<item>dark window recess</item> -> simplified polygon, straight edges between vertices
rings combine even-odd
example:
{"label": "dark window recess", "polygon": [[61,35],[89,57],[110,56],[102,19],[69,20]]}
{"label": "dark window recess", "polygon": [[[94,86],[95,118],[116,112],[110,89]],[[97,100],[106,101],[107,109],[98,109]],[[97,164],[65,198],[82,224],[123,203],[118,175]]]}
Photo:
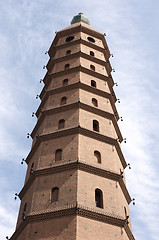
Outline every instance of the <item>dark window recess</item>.
{"label": "dark window recess", "polygon": [[127,214],[126,207],[124,207],[125,216],[127,219]]}
{"label": "dark window recess", "polygon": [[25,219],[26,213],[27,204],[26,202],[23,209],[22,217],[23,221]]}
{"label": "dark window recess", "polygon": [[95,192],[95,197],[96,207],[103,208],[103,194],[101,190],[100,189],[96,189]]}
{"label": "dark window recess", "polygon": [[93,130],[99,132],[99,122],[97,120],[93,120]]}
{"label": "dark window recess", "polygon": [[98,103],[97,99],[93,98],[92,99],[92,104],[96,107],[98,107]]}
{"label": "dark window recess", "polygon": [[95,39],[91,37],[87,37],[88,41],[93,42],[91,43],[95,43]]}
{"label": "dark window recess", "polygon": [[70,64],[66,64],[64,68],[67,69],[71,68],[70,67]]}
{"label": "dark window recess", "polygon": [[90,55],[93,56],[95,55],[93,51],[90,51]]}
{"label": "dark window recess", "polygon": [[55,153],[55,161],[61,161],[62,159],[62,150],[61,149],[57,149]]}
{"label": "dark window recess", "polygon": [[33,173],[34,163],[35,162],[33,162],[30,169],[30,174],[32,174]]}
{"label": "dark window recess", "polygon": [[96,88],[96,82],[93,80],[91,80],[91,86]]}
{"label": "dark window recess", "polygon": [[70,36],[66,38],[66,42],[69,42],[73,40],[74,38],[74,36]]}
{"label": "dark window recess", "polygon": [[60,105],[63,105],[67,103],[67,98],[66,97],[62,97],[60,103]]}
{"label": "dark window recess", "polygon": [[95,71],[95,66],[94,65],[90,65],[90,69],[93,71]]}
{"label": "dark window recess", "polygon": [[71,54],[71,50],[67,50],[66,52],[66,56],[67,55]]}
{"label": "dark window recess", "polygon": [[63,82],[63,86],[69,85],[68,84],[68,79],[64,79]]}
{"label": "dark window recess", "polygon": [[65,126],[65,120],[63,119],[61,119],[58,124],[58,129],[63,129]]}
{"label": "dark window recess", "polygon": [[57,202],[58,201],[59,193],[59,188],[58,187],[54,187],[52,190],[51,195],[51,202]]}
{"label": "dark window recess", "polygon": [[94,156],[95,156],[97,160],[98,161],[96,162],[101,164],[101,153],[100,152],[96,150],[95,152],[94,150]]}

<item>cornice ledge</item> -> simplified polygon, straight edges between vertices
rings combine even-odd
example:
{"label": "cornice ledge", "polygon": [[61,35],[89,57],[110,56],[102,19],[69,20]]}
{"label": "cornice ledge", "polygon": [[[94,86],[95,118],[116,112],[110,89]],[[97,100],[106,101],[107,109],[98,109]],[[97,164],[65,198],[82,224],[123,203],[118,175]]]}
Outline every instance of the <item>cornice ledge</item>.
{"label": "cornice ledge", "polygon": [[84,136],[88,136],[95,139],[102,141],[115,146],[118,154],[121,160],[121,162],[124,168],[128,165],[127,164],[123,155],[121,149],[117,140],[113,138],[103,135],[97,132],[92,131],[78,126],[79,127],[69,128],[71,129],[66,129],[56,132],[43,134],[38,137],[37,140],[33,146],[31,150],[26,159],[26,163],[28,163],[31,157],[39,145],[41,141],[47,140],[51,139],[68,135],[75,134],[83,134]]}
{"label": "cornice ledge", "polygon": [[43,106],[50,95],[59,93],[74,89],[79,88],[90,92],[109,99],[111,104],[112,108],[116,113],[117,117],[116,115],[117,120],[119,119],[115,104],[114,103],[116,102],[116,98],[113,98],[111,94],[111,93],[106,92],[96,88],[94,88],[86,84],[80,82],[76,82],[76,83],[66,86],[58,87],[60,88],[55,88],[45,91],[45,95],[36,112],[36,116],[38,117]]}
{"label": "cornice ledge", "polygon": [[42,221],[48,219],[64,216],[73,215],[77,216],[76,215],[84,217],[91,219],[109,224],[120,227],[124,228],[130,240],[135,240],[135,239],[127,223],[127,219],[125,219],[122,217],[118,215],[112,214],[101,210],[97,210],[77,203],[57,208],[53,210],[47,210],[43,211],[33,212],[26,216],[25,219],[16,230],[10,239],[11,240],[15,240],[22,231],[27,224],[34,221]]}
{"label": "cornice ledge", "polygon": [[55,113],[59,113],[61,111],[65,111],[74,109],[79,108],[83,109],[87,111],[92,111],[90,112],[94,113],[96,112],[97,114],[110,120],[112,120],[113,123],[120,141],[121,143],[123,140],[123,138],[118,125],[117,122],[116,118],[113,114],[100,109],[94,107],[78,101],[79,102],[73,102],[75,103],[68,104],[54,108],[49,108],[42,111],[43,114],[42,114],[38,120],[38,121],[31,134],[32,139],[33,138],[35,134],[35,132],[38,128],[39,125],[43,120],[46,114],[47,115]]}
{"label": "cornice ledge", "polygon": [[22,198],[36,177],[36,176],[50,174],[56,172],[65,171],[73,169],[77,169],[94,174],[98,176],[101,176],[105,178],[111,179],[118,182],[129,205],[130,201],[131,203],[131,198],[125,184],[122,179],[122,176],[118,173],[109,169],[104,169],[101,167],[96,166],[91,164],[87,164],[86,162],[77,160],[78,161],[66,162],[57,164],[54,166],[47,168],[42,168],[34,171],[31,176],[23,187],[20,193],[19,194],[19,198],[22,199]]}
{"label": "cornice ledge", "polygon": [[126,199],[127,199],[128,204],[130,204],[132,200],[129,193],[123,180],[122,177],[120,177],[119,182],[119,184],[124,194]]}
{"label": "cornice ledge", "polygon": [[103,66],[107,67],[108,63],[105,61],[98,58],[93,57],[81,51],[80,51],[73,53],[69,55],[64,56],[57,58],[53,58],[49,59],[49,60],[46,66],[47,70],[50,71],[55,63],[64,62],[62,61],[68,60],[79,57],[86,58],[86,59],[99,64]]}
{"label": "cornice ledge", "polygon": [[132,232],[128,224],[126,223],[125,222],[124,228],[126,233],[129,238],[129,240],[135,240],[135,238],[132,233]]}

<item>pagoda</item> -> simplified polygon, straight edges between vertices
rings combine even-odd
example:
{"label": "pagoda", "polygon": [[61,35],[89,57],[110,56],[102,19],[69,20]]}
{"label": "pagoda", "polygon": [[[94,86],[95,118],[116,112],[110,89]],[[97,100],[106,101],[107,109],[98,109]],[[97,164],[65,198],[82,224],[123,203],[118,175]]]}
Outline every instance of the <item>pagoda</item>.
{"label": "pagoda", "polygon": [[15,232],[10,239],[15,240],[116,240],[133,240],[135,239],[132,233],[129,210],[129,205],[132,200],[126,187],[124,169],[128,166],[123,155],[120,145],[123,140],[118,124],[119,116],[115,104],[117,100],[113,89],[114,83],[111,73],[113,69],[110,64],[109,59],[111,55],[104,35],[90,26],[88,18],[80,13],[72,19],[71,25],[57,32],[48,52],[50,58],[46,66],[47,72],[43,80],[44,86],[40,95],[41,102],[39,107],[36,112],[37,122],[30,136],[33,140],[31,149],[25,161],[27,165],[27,171],[24,186],[18,195],[21,201],[20,209]]}

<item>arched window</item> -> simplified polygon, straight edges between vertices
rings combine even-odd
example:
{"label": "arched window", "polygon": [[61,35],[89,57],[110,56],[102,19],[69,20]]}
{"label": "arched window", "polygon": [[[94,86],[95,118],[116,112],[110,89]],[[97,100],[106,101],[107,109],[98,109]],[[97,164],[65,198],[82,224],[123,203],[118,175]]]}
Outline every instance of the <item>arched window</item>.
{"label": "arched window", "polygon": [[54,187],[53,189],[52,187],[51,196],[51,202],[57,202],[58,201],[59,193],[59,188],[58,187]]}
{"label": "arched window", "polygon": [[27,204],[26,202],[23,209],[22,217],[23,221],[25,219],[26,213]]}
{"label": "arched window", "polygon": [[96,82],[93,80],[91,80],[91,86],[96,88]]}
{"label": "arched window", "polygon": [[93,71],[95,71],[95,66],[94,65],[90,65],[90,69]]}
{"label": "arched window", "polygon": [[61,149],[57,149],[55,153],[55,163],[57,161],[61,161],[62,159],[62,150]]}
{"label": "arched window", "polygon": [[97,99],[93,98],[92,99],[92,104],[96,107],[98,107],[98,103]]}
{"label": "arched window", "polygon": [[62,97],[60,103],[60,105],[63,105],[67,103],[67,98],[66,97]]}
{"label": "arched window", "polygon": [[97,163],[100,163],[101,165],[101,153],[99,151],[95,150],[94,153],[95,158],[96,156]]}
{"label": "arched window", "polygon": [[95,55],[93,51],[90,51],[90,55],[93,56]]}
{"label": "arched window", "polygon": [[33,173],[34,163],[35,162],[33,162],[30,169],[30,174],[32,174]]}
{"label": "arched window", "polygon": [[74,38],[74,36],[70,36],[66,38],[66,42],[69,42],[73,40]]}
{"label": "arched window", "polygon": [[68,79],[64,79],[63,82],[63,86],[69,85],[68,84]]}
{"label": "arched window", "polygon": [[95,43],[95,39],[91,37],[87,37],[87,38],[90,42]]}
{"label": "arched window", "polygon": [[71,54],[71,50],[67,50],[66,52],[66,56],[67,55]]}
{"label": "arched window", "polygon": [[124,207],[125,217],[126,219],[128,217],[126,207]]}
{"label": "arched window", "polygon": [[59,120],[58,125],[58,129],[63,129],[65,126],[65,121],[66,120],[63,119]]}
{"label": "arched window", "polygon": [[101,190],[99,189],[95,189],[95,197],[96,207],[103,208],[103,194]]}
{"label": "arched window", "polygon": [[93,130],[99,132],[99,122],[97,120],[93,120]]}
{"label": "arched window", "polygon": [[65,64],[65,68],[64,66],[65,69],[69,69],[70,65],[71,64]]}

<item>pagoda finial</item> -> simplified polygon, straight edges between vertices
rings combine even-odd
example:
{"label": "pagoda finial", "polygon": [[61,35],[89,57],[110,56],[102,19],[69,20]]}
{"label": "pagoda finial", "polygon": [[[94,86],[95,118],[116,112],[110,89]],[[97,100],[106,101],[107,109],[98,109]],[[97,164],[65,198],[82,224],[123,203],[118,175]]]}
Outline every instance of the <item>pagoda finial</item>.
{"label": "pagoda finial", "polygon": [[84,14],[80,12],[78,15],[74,16],[71,22],[71,24],[73,24],[77,22],[82,21],[90,25],[90,23],[88,19]]}

